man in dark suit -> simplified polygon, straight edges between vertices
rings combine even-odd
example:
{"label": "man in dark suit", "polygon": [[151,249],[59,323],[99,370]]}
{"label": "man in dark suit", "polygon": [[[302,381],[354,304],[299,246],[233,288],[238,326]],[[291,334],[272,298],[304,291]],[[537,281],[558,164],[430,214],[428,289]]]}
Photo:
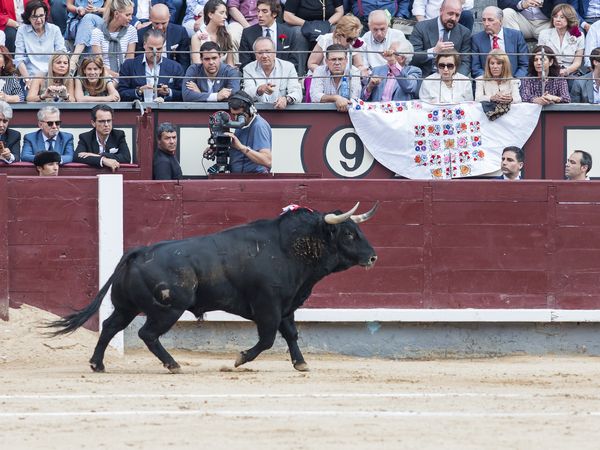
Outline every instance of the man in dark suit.
{"label": "man in dark suit", "polygon": [[[144,90],[156,91],[155,101],[181,101],[181,88],[184,72],[180,64],[163,56],[162,50],[166,39],[161,31],[149,28],[144,35],[144,47],[145,53],[134,58],[126,60],[122,65],[119,74],[118,90],[122,101],[132,101],[136,99],[144,99]],[[148,75],[155,73],[156,77]]]}
{"label": "man in dark suit", "polygon": [[520,31],[502,27],[503,19],[503,11],[499,8],[495,6],[490,6],[485,8],[482,14],[482,23],[485,31],[474,34],[471,39],[471,46],[473,54],[471,62],[471,74],[474,79],[484,74],[487,55],[493,48],[498,48],[503,50],[507,54],[511,64],[512,74],[514,77],[518,78],[527,76],[528,68],[528,58],[527,54],[529,51],[523,35]]}
{"label": "man in dark suit", "polygon": [[590,4],[584,0],[498,0],[498,7],[504,10],[504,26],[508,28],[517,29],[521,31],[526,39],[538,39],[540,31],[550,27],[550,21],[551,13],[554,7],[559,4],[566,3],[573,6],[579,17],[580,24],[586,15],[587,4]]}
{"label": "man in dark suit", "polygon": [[512,180],[521,180],[521,174],[524,164],[524,152],[521,148],[514,146],[510,146],[503,149],[501,163],[501,168],[502,174],[497,179]]}
{"label": "man in dark suit", "polygon": [[166,122],[160,124],[157,129],[157,149],[154,154],[153,161],[153,180],[174,180],[182,178],[182,170],[177,158],[177,147],[178,141],[176,128],[170,123]]}
{"label": "man in dark suit", "polygon": [[183,85],[182,96],[184,101],[189,102],[214,102],[227,101],[233,92],[237,92],[240,88],[240,74],[238,70],[222,62],[221,59],[222,54],[219,45],[214,42],[209,41],[202,44],[200,50],[201,64],[192,64],[186,72]]}
{"label": "man in dark suit", "polygon": [[600,48],[595,48],[591,51],[589,59],[591,63],[592,71],[580,78],[576,78],[571,89],[571,103],[585,103],[596,104],[600,103],[600,88],[598,85],[598,81],[600,81]]}
{"label": "man in dark suit", "polygon": [[258,24],[253,25],[243,29],[239,49],[239,57],[242,70],[249,63],[255,60],[255,55],[253,49],[253,44],[257,38],[263,36],[271,38],[275,45],[277,50],[277,58],[291,62],[295,66],[298,73],[299,67],[299,54],[289,52],[297,50],[293,37],[294,35],[293,31],[289,26],[284,23],[279,23],[275,20],[281,15],[281,5],[279,0],[257,0],[257,10]]}
{"label": "man in dark suit", "polygon": [[165,57],[179,63],[182,67],[184,72],[190,64],[190,39],[184,27],[175,23],[170,23],[170,15],[169,8],[164,4],[157,4],[151,7],[149,15],[151,26],[138,29],[138,42],[135,51],[140,52],[144,50],[143,45],[144,34],[151,28],[163,32],[166,37],[165,49],[163,53]]}
{"label": "man in dark suit", "polygon": [[61,164],[66,164],[72,162],[73,158],[73,134],[60,131],[61,122],[60,117],[60,110],[53,106],[45,106],[38,111],[37,115],[39,131],[29,133],[24,136],[23,146],[21,156],[21,161],[33,162],[36,153],[43,151],[56,151],[61,157]]}
{"label": "man in dark suit", "polygon": [[119,168],[121,163],[131,163],[131,155],[123,131],[113,129],[113,111],[111,107],[105,104],[99,104],[92,109],[91,113],[93,130],[79,134],[79,142],[75,151],[74,162],[82,163],[97,167],[105,167],[109,168],[114,172]]}
{"label": "man in dark suit", "polygon": [[8,164],[20,160],[21,135],[18,131],[8,128],[9,122],[13,117],[13,113],[12,109],[8,103],[4,101],[0,101],[0,161]]}
{"label": "man in dark suit", "polygon": [[460,54],[461,62],[458,72],[466,76],[470,74],[471,57],[469,53],[471,52],[470,31],[458,23],[462,9],[462,0],[445,0],[440,9],[440,14],[437,18],[421,21],[416,24],[410,37],[410,41],[413,45],[415,53],[412,64],[421,68],[424,77],[431,75],[434,71],[433,62],[436,54],[443,50],[455,50]]}

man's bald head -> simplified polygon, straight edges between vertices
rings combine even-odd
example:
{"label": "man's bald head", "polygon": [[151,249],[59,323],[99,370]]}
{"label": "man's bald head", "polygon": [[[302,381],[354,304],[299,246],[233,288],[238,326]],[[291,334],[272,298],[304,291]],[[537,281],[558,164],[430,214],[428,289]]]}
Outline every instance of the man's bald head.
{"label": "man's bald head", "polygon": [[152,27],[165,33],[170,19],[170,13],[166,4],[158,3],[150,8],[149,19],[152,24]]}

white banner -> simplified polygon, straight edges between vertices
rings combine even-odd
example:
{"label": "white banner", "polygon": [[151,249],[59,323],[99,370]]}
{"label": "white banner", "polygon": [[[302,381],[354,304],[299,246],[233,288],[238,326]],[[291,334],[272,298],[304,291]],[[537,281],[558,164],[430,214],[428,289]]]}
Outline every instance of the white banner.
{"label": "white banner", "polygon": [[522,147],[529,138],[537,124],[541,110],[541,105],[529,103],[512,104],[510,111],[494,121],[487,119],[480,102],[434,105],[419,101],[403,102],[366,102],[354,100],[349,112],[355,130],[365,146],[378,162],[399,175],[412,179],[450,179],[488,174],[500,169],[502,149],[509,146]]}

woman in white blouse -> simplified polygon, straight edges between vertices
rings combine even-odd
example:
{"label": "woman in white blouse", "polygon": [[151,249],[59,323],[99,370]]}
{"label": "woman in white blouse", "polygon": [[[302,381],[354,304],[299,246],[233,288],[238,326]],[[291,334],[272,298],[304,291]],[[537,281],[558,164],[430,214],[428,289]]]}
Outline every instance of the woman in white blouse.
{"label": "woman in white blouse", "polygon": [[471,82],[469,78],[457,72],[461,60],[459,54],[454,50],[448,50],[437,53],[435,60],[435,64],[437,68],[437,72],[429,76],[423,80],[419,93],[419,97],[422,101],[435,104],[442,103],[457,103],[469,101],[473,101],[473,92]]}
{"label": "woman in white blouse", "polygon": [[538,40],[538,45],[545,45],[551,48],[555,52],[560,69],[560,75],[564,77],[572,75],[576,76],[581,66],[585,45],[584,37],[578,26],[578,18],[575,10],[570,4],[562,3],[554,7],[551,14],[551,28],[541,31]]}
{"label": "woman in white blouse", "polygon": [[512,71],[510,61],[506,53],[500,49],[494,49],[488,54],[485,65],[484,74],[476,79],[476,88],[475,101],[490,101],[498,103],[520,103],[521,99],[519,91],[520,85],[520,81],[512,77]]}

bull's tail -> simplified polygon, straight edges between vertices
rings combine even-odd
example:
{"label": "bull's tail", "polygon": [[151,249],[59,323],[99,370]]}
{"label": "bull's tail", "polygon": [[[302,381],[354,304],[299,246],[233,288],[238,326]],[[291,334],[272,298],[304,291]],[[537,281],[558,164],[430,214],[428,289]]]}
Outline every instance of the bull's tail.
{"label": "bull's tail", "polygon": [[118,264],[113,273],[90,304],[85,308],[75,312],[63,318],[53,321],[47,322],[45,325],[46,328],[60,328],[57,330],[48,332],[47,335],[51,337],[72,333],[86,323],[99,309],[104,298],[114,279],[128,260],[137,253],[135,250],[124,255]]}

